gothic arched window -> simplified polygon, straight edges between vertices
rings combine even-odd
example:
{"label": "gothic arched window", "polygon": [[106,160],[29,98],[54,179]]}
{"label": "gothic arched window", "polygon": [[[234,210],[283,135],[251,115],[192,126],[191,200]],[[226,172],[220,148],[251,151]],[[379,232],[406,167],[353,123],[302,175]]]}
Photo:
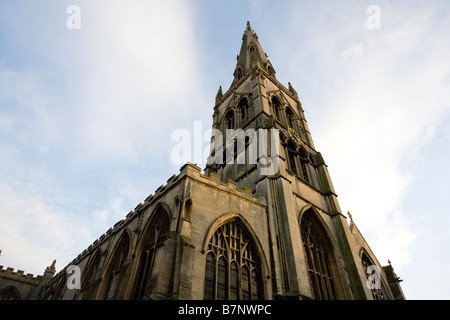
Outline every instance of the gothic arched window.
{"label": "gothic arched window", "polygon": [[237,80],[240,80],[242,78],[243,74],[242,68],[239,67],[236,71],[236,76]]}
{"label": "gothic arched window", "polygon": [[300,162],[302,177],[306,182],[310,182],[307,166],[308,166],[308,157],[306,151],[302,148],[301,147],[299,154]]}
{"label": "gothic arched window", "polygon": [[18,291],[17,290],[15,287],[10,286],[3,289],[0,289],[0,300],[20,300]]}
{"label": "gothic arched window", "polygon": [[95,279],[96,274],[98,270],[100,262],[100,251],[96,251],[94,254],[92,259],[86,269],[83,276],[84,276],[81,287],[81,291],[83,291],[93,283]]}
{"label": "gothic arched window", "polygon": [[225,128],[226,129],[234,129],[234,113],[231,109],[226,115],[224,120]]}
{"label": "gothic arched window", "polygon": [[302,240],[307,258],[308,266],[308,272],[313,290],[314,298],[318,300],[336,300],[335,283],[332,270],[331,259],[332,253],[328,239],[325,238],[322,228],[314,218],[312,213],[308,212],[303,214],[300,227]]}
{"label": "gothic arched window", "polygon": [[106,300],[113,300],[117,299],[122,278],[123,278],[125,266],[125,261],[128,256],[130,241],[128,234],[125,232],[119,243],[116,247],[108,272],[105,278],[107,282],[106,292],[104,298]]}
{"label": "gothic arched window", "polygon": [[296,175],[298,175],[297,164],[297,154],[295,150],[295,146],[293,145],[291,141],[290,141],[287,146],[287,151],[288,167],[291,171],[293,173]]}
{"label": "gothic arched window", "polygon": [[62,300],[62,297],[64,292],[66,288],[67,282],[67,275],[65,275],[61,277],[52,298],[54,300]]}
{"label": "gothic arched window", "polygon": [[287,122],[287,126],[292,129],[295,129],[295,125],[294,123],[295,117],[293,111],[289,108],[287,108],[286,111]]}
{"label": "gothic arched window", "polygon": [[238,219],[231,219],[219,226],[211,238],[207,248],[206,257],[204,291],[204,300],[254,300],[263,299],[263,293],[261,269],[261,263],[256,248],[252,239],[246,229]]}
{"label": "gothic arched window", "polygon": [[280,102],[277,97],[274,96],[271,100],[272,104],[273,114],[277,120],[281,121],[280,114],[281,103]]}
{"label": "gothic arched window", "polygon": [[248,100],[247,98],[243,98],[239,101],[238,108],[238,109],[241,114],[241,121],[245,120],[248,116]]}
{"label": "gothic arched window", "polygon": [[150,293],[155,283],[151,276],[155,268],[154,263],[156,254],[165,238],[165,235],[168,233],[170,225],[169,215],[163,207],[159,207],[155,212],[147,229],[146,230],[146,234],[143,239],[144,246],[142,249],[140,260],[140,269],[134,298],[140,300],[144,298],[147,293]]}

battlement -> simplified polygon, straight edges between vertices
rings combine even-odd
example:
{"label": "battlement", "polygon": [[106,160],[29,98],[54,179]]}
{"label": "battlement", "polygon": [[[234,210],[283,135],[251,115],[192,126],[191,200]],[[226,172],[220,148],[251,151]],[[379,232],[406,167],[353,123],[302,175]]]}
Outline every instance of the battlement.
{"label": "battlement", "polygon": [[[155,193],[150,195],[145,199],[144,203],[140,203],[131,211],[126,215],[125,219],[123,219],[114,224],[114,226],[110,228],[103,234],[98,238],[73,260],[69,265],[73,265],[77,264],[87,255],[91,253],[101,244],[106,240],[126,223],[137,216],[144,208],[148,206],[167,190],[173,186],[178,181],[181,174],[177,175],[174,175],[169,178],[166,185],[162,185],[156,189]],[[67,268],[65,268],[55,276],[57,276]],[[201,169],[197,167],[199,170]]]}
{"label": "battlement", "polygon": [[225,182],[220,180],[220,176],[212,172],[207,175],[199,174],[199,178],[200,178],[204,181],[214,185],[220,188],[223,188],[227,190],[227,192],[233,192],[239,196],[247,198],[252,201],[260,203],[265,205],[266,201],[266,196],[259,194],[255,194],[251,188],[244,186],[243,188],[239,188],[237,182],[232,180],[228,180]]}
{"label": "battlement", "polygon": [[5,269],[4,270],[4,266],[0,266],[0,278],[5,278],[18,281],[25,282],[31,284],[37,285],[43,277],[41,275],[35,276],[34,275],[29,273],[25,274],[23,270],[14,271],[14,268],[9,267]]}
{"label": "battlement", "polygon": [[[239,188],[238,189],[236,181],[229,180],[226,182],[222,182],[219,175],[212,173],[205,175],[201,173],[201,168],[194,164],[188,162],[180,168],[180,172],[178,175],[174,174],[168,179],[166,184],[161,186],[156,189],[154,194],[151,194],[145,199],[143,203],[139,203],[135,208],[127,214],[125,218],[116,223],[90,245],[72,261],[69,265],[73,265],[77,264],[87,255],[91,253],[102,243],[117,231],[121,229],[123,225],[127,223],[156,201],[166,192],[170,189],[184,177],[190,177],[199,181],[211,184],[220,188],[227,192],[234,193],[249,200],[265,205],[266,203],[266,199],[263,195],[253,194],[252,189],[247,187]],[[66,269],[65,267],[62,271]]]}

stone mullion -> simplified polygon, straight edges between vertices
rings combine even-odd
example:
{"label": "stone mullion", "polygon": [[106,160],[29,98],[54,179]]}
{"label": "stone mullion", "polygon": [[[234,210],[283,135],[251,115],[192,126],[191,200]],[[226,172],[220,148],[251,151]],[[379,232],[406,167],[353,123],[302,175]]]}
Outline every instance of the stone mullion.
{"label": "stone mullion", "polygon": [[317,263],[319,266],[320,279],[322,290],[324,294],[324,298],[327,299],[329,299],[329,292],[327,287],[326,278],[326,273],[324,269],[324,265],[322,260],[321,258],[322,248],[321,246],[317,246],[316,253]]}
{"label": "stone mullion", "polygon": [[330,299],[335,299],[332,287],[333,287],[331,281],[333,280],[331,277],[330,271],[328,266],[327,261],[325,254],[326,254],[323,250],[321,253],[322,263],[323,265],[325,270],[326,284],[329,295],[331,296]]}
{"label": "stone mullion", "polygon": [[312,274],[313,279],[312,280],[315,284],[316,289],[317,289],[315,293],[319,295],[320,295],[320,297],[316,297],[317,300],[317,298],[321,299],[322,298],[320,292],[320,283],[318,283],[316,268],[315,263],[313,248],[310,241],[310,237],[308,234],[307,239],[307,244],[308,250],[310,257],[311,266],[310,267]]}

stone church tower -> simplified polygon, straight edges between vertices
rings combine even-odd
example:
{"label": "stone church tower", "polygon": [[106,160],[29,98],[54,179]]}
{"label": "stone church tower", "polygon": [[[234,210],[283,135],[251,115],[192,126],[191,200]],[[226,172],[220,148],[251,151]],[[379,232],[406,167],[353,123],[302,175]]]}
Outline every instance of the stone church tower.
{"label": "stone church tower", "polygon": [[[221,87],[217,94],[213,113],[211,154],[204,172],[194,164],[186,164],[162,186],[91,245],[39,290],[36,299],[193,299],[197,300],[302,299],[347,299],[351,300],[382,299],[404,299],[398,278],[390,265],[382,267],[350,217],[350,222],[342,213],[323,157],[315,148],[299,97],[289,82],[288,88],[277,81],[275,69],[260,45],[257,36],[248,23],[244,33],[231,87],[223,94]],[[78,274],[67,271],[74,266],[79,269],[78,278],[72,278]]]}

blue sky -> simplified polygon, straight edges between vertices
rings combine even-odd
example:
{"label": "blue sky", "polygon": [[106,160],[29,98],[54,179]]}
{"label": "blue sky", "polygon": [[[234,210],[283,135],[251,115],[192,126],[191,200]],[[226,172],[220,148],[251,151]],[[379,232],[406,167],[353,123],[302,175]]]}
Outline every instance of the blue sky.
{"label": "blue sky", "polygon": [[[450,131],[449,127],[450,93],[450,6],[447,1],[295,1],[126,1],[38,1],[23,1],[0,3],[0,250],[0,265],[39,275],[56,258],[58,271],[179,170],[179,165],[171,162],[171,133],[178,128],[193,130],[194,121],[201,121],[205,130],[211,126],[214,98],[220,85],[226,91],[230,85],[246,22],[250,22],[276,71],[278,80],[285,85],[290,81],[299,94],[316,147],[325,158],[344,213],[349,212],[383,266],[390,259],[402,282],[407,299],[449,299],[450,280],[445,275],[450,266],[447,199],[449,195]],[[81,29],[69,30],[66,25],[68,5],[78,5],[81,11]],[[380,29],[368,29],[369,5],[379,6],[381,15]]]}

